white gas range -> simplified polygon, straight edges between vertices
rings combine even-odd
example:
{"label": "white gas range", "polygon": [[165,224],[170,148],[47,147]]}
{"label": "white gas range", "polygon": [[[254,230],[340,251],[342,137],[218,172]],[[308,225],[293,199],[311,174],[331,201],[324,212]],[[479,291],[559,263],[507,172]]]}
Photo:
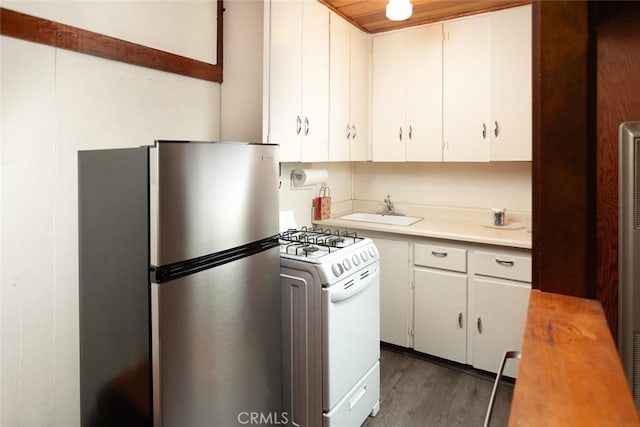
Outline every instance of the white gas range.
{"label": "white gas range", "polygon": [[299,230],[291,230],[281,233],[280,237],[283,314],[284,370],[285,409],[293,426],[360,426],[369,415],[375,416],[379,409],[379,257],[377,249],[370,239],[358,237],[355,233],[340,233],[314,228],[303,228]]}

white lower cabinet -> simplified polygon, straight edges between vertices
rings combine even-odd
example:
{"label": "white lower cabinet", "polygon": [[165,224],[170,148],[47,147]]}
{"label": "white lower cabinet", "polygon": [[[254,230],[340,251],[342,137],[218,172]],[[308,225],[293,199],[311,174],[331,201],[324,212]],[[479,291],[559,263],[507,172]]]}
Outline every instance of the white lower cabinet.
{"label": "white lower cabinet", "polygon": [[[505,351],[520,350],[521,346],[530,291],[530,284],[521,282],[508,281],[478,276],[474,276],[470,281],[470,330],[472,338],[470,363],[476,368],[492,372],[497,372]],[[509,360],[505,366],[504,374],[515,378],[518,364],[518,360]]]}
{"label": "white lower cabinet", "polygon": [[467,278],[466,274],[443,271],[430,270],[416,267],[414,271],[415,290],[414,299],[414,350],[462,363],[467,363],[466,353],[467,347]]}
{"label": "white lower cabinet", "polygon": [[[487,250],[474,250],[469,253],[470,280],[469,285],[469,313],[470,317],[468,361],[476,368],[493,372],[497,371],[505,351],[520,350],[522,341],[531,286],[531,258],[528,251],[497,249]],[[505,366],[504,374],[512,377],[516,377],[518,360],[509,360]]]}
{"label": "white lower cabinet", "polygon": [[[373,238],[380,255],[380,341],[400,346],[495,373],[499,368],[504,352],[521,349],[531,284],[531,257],[530,250],[424,238],[413,238],[408,236],[406,240],[379,238]],[[504,374],[515,378],[517,371],[517,360],[508,360]]]}
{"label": "white lower cabinet", "polygon": [[413,246],[414,304],[414,350],[462,363],[466,363],[467,331],[467,249],[459,246],[415,242]]}
{"label": "white lower cabinet", "polygon": [[405,347],[412,347],[410,332],[411,324],[411,301],[409,269],[409,243],[405,241],[391,240],[376,238],[373,240],[378,250],[380,257],[380,337],[381,341]]}

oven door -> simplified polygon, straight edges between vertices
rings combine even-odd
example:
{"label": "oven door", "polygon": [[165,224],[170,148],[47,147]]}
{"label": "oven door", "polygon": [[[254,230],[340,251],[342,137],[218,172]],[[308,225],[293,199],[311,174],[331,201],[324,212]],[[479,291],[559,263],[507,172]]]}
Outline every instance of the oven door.
{"label": "oven door", "polygon": [[355,272],[344,280],[322,290],[323,342],[323,410],[328,413],[371,369],[379,359],[380,353],[379,322],[379,275],[378,262]]}

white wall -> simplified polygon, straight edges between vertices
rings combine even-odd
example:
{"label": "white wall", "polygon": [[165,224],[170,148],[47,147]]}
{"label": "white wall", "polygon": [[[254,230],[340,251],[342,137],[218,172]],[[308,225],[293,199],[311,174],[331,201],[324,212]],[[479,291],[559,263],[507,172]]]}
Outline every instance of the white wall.
{"label": "white wall", "polygon": [[427,205],[474,208],[504,207],[510,210],[530,212],[532,200],[531,179],[531,162],[494,162],[490,163],[354,163],[354,199],[381,201],[389,194],[394,202]]}
{"label": "white wall", "polygon": [[2,7],[103,34],[120,39],[214,64],[216,63],[217,28],[215,24],[217,17],[217,7],[213,1],[193,0],[113,1],[76,0],[2,0]]}
{"label": "white wall", "polygon": [[340,163],[315,163],[311,164],[291,163],[282,164],[280,204],[282,210],[292,210],[299,226],[311,224],[311,213],[312,199],[317,196],[320,185],[316,185],[309,189],[292,189],[290,182],[291,171],[298,168],[327,169],[329,176],[327,183],[331,190],[333,208],[332,213],[337,213],[336,207],[349,206],[347,202],[353,199],[362,200],[382,201],[389,193],[394,202],[405,204],[487,209],[492,207],[501,206],[513,211],[531,212],[531,164],[526,162],[466,163],[386,163],[364,162],[352,163],[342,162]]}
{"label": "white wall", "polygon": [[311,164],[295,163],[283,163],[281,169],[280,206],[281,210],[289,210],[293,212],[298,227],[311,225],[312,215],[312,202],[314,197],[317,197],[321,185],[317,184],[308,189],[292,189],[291,184],[291,171],[299,168],[316,169],[326,169],[328,172],[328,179],[326,185],[331,189],[332,205],[332,213],[336,212],[336,204],[341,202],[350,201],[352,198],[352,167],[351,163],[343,162],[337,163],[315,163]]}
{"label": "white wall", "polygon": [[79,54],[0,36],[2,126],[0,160],[0,236],[2,244],[0,252],[1,403],[0,426],[79,426],[77,184],[77,150],[84,149],[131,147],[148,144],[159,138],[215,140],[220,138],[220,85],[204,81]]}
{"label": "white wall", "polygon": [[262,98],[263,78],[263,14],[264,6],[262,1],[246,0],[225,1],[223,45],[224,64],[223,69],[222,99],[221,122],[222,126],[221,135],[223,140],[231,141],[262,142],[262,112],[263,102]]}
{"label": "white wall", "polygon": [[291,189],[290,178],[291,171],[298,168],[327,169],[329,176],[327,183],[331,190],[333,208],[331,213],[336,213],[340,203],[354,199],[359,200],[383,201],[388,193],[394,202],[405,204],[487,209],[498,206],[512,211],[531,212],[531,162],[461,163],[387,163],[361,162],[355,163],[341,162],[339,163],[315,163],[311,164],[291,163],[282,164],[280,199],[281,210],[292,210],[299,226],[311,224],[311,213],[312,199],[317,196],[320,185],[316,185],[309,189]]}

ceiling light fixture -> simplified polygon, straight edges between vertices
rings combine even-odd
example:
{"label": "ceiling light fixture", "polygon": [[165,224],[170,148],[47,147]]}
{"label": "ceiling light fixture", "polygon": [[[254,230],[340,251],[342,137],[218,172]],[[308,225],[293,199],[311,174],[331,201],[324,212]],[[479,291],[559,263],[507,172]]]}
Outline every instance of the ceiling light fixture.
{"label": "ceiling light fixture", "polygon": [[401,21],[409,19],[411,17],[413,8],[410,0],[389,0],[389,1],[386,7],[386,14],[387,18],[393,21]]}

